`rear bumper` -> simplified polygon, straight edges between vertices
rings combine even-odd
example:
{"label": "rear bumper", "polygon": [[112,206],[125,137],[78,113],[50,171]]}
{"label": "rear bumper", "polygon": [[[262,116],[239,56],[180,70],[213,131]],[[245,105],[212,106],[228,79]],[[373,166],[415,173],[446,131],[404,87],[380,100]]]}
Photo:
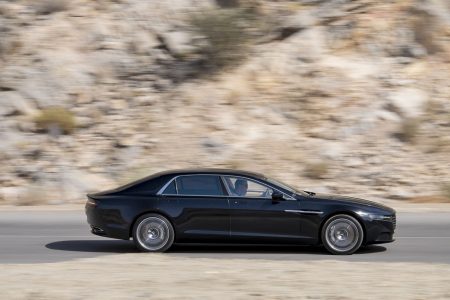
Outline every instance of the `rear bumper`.
{"label": "rear bumper", "polygon": [[111,221],[111,213],[107,210],[102,209],[99,205],[94,205],[88,202],[85,207],[85,212],[87,217],[87,221],[91,228],[91,233],[97,235],[105,237],[127,240],[129,239],[129,232],[126,226],[120,225]]}
{"label": "rear bumper", "polygon": [[97,235],[102,236],[106,236],[106,232],[101,228],[93,225],[90,225],[91,229],[91,233]]}

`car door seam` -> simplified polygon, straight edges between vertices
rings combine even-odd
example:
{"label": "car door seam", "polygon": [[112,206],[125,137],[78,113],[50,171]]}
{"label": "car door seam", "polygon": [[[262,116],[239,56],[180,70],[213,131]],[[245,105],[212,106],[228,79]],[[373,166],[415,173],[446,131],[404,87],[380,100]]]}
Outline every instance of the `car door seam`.
{"label": "car door seam", "polygon": [[322,211],[308,210],[285,210],[283,211],[289,213],[305,214],[309,214],[320,215],[324,213]]}

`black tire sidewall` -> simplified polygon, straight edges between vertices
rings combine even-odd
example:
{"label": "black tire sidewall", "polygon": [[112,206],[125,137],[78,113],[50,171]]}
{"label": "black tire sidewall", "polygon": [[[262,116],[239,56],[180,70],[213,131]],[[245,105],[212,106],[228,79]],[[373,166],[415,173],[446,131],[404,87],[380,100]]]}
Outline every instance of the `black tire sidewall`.
{"label": "black tire sidewall", "polygon": [[[150,213],[141,216],[137,219],[133,227],[132,233],[133,241],[136,246],[140,251],[145,252],[164,252],[168,250],[172,245],[174,241],[175,235],[173,227],[171,222],[165,217],[159,214],[154,213]],[[167,223],[169,230],[169,238],[166,244],[161,248],[157,250],[150,250],[143,247],[139,242],[137,238],[137,229],[140,223],[145,219],[150,218],[148,217],[153,217],[158,218],[162,220]]]}
{"label": "black tire sidewall", "polygon": [[[321,239],[322,243],[327,250],[328,251],[332,254],[337,255],[349,255],[353,253],[358,250],[361,246],[363,242],[364,238],[364,231],[361,223],[354,217],[350,215],[346,214],[339,214],[333,216],[326,220],[321,232]],[[326,237],[326,233],[329,225],[332,221],[336,219],[339,219],[342,218],[349,220],[355,224],[358,230],[358,241],[356,245],[352,248],[350,250],[344,251],[337,251],[330,246],[327,241]]]}

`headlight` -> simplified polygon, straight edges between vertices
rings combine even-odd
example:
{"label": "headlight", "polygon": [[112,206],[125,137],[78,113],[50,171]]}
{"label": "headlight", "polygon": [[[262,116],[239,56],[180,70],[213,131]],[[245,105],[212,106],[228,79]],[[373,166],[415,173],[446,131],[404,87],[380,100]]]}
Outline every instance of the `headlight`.
{"label": "headlight", "polygon": [[389,215],[373,214],[360,211],[356,213],[364,218],[368,219],[371,221],[377,220],[378,221],[391,221],[392,219],[393,218]]}

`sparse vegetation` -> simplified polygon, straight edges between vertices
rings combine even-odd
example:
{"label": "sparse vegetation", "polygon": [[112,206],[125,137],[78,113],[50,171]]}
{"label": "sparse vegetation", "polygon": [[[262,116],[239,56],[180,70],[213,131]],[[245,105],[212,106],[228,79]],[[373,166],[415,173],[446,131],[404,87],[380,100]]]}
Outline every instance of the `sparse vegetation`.
{"label": "sparse vegetation", "polygon": [[415,12],[415,18],[413,18],[413,22],[412,26],[414,34],[416,41],[420,44],[426,49],[429,54],[434,54],[440,50],[435,41],[434,42],[436,27],[434,18],[430,15],[426,13],[422,12]]}
{"label": "sparse vegetation", "polygon": [[45,190],[36,185],[32,185],[27,187],[26,186],[25,192],[19,196],[16,200],[15,205],[22,206],[27,206],[40,205],[48,203],[48,196]]}
{"label": "sparse vegetation", "polygon": [[450,202],[450,182],[443,184],[442,187],[442,193],[444,198],[449,202]]}
{"label": "sparse vegetation", "polygon": [[329,167],[328,163],[324,162],[316,162],[314,163],[310,163],[306,165],[305,171],[305,175],[310,178],[315,179],[320,179],[322,178],[328,173]]}
{"label": "sparse vegetation", "polygon": [[414,143],[418,134],[420,126],[420,120],[416,118],[411,118],[403,120],[399,132],[398,131],[397,136],[401,141],[405,142]]}
{"label": "sparse vegetation", "polygon": [[52,107],[42,110],[40,113],[34,120],[39,131],[49,131],[55,130],[61,133],[69,134],[73,132],[76,126],[75,118],[72,113],[64,108],[60,107]]}
{"label": "sparse vegetation", "polygon": [[199,48],[199,53],[205,57],[207,69],[213,71],[235,65],[243,60],[248,52],[248,48],[251,40],[251,35],[249,31],[249,23],[252,19],[249,15],[249,13],[239,9],[228,9],[224,10],[216,10],[194,15],[189,21],[194,30],[204,37],[206,43]]}
{"label": "sparse vegetation", "polygon": [[53,13],[67,10],[69,7],[69,1],[67,0],[38,0],[40,1],[36,1],[33,5],[35,10],[37,14],[46,15],[51,14]]}
{"label": "sparse vegetation", "polygon": [[438,137],[434,137],[429,143],[429,145],[426,152],[429,153],[438,153],[448,151],[449,148],[450,150],[450,140],[445,136],[436,136]]}
{"label": "sparse vegetation", "polygon": [[22,41],[16,36],[14,36],[2,35],[0,32],[0,56],[4,55],[4,56],[17,53],[22,47],[23,45]]}
{"label": "sparse vegetation", "polygon": [[245,168],[244,161],[240,159],[236,158],[235,158],[223,162],[223,167],[233,169],[243,169]]}

